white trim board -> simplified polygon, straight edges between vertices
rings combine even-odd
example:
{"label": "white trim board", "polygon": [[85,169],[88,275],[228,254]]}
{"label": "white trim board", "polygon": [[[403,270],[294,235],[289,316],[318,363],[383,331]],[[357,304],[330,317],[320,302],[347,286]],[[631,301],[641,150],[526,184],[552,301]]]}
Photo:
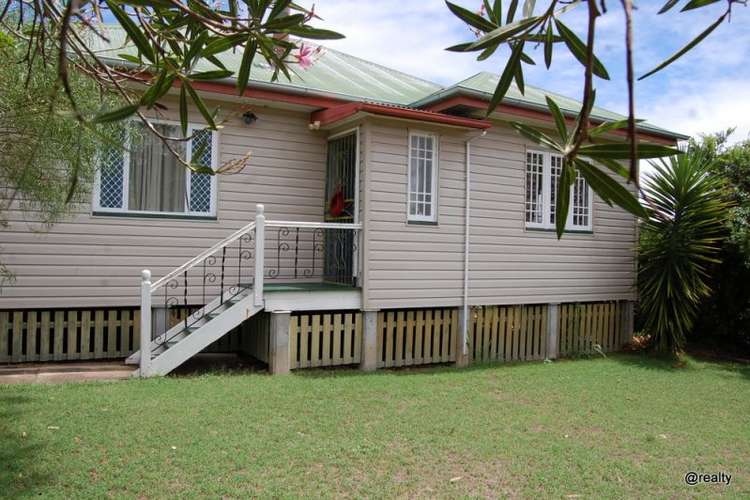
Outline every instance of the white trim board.
{"label": "white trim board", "polygon": [[264,291],[265,310],[269,312],[278,311],[304,311],[327,310],[349,310],[362,308],[362,293],[360,289],[353,288],[349,290],[329,290],[307,291]]}

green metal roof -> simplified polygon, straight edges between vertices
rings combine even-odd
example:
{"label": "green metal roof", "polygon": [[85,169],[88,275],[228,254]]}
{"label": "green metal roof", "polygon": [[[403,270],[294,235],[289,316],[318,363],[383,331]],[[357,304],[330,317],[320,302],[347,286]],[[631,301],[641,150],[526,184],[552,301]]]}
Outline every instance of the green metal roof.
{"label": "green metal roof", "polygon": [[[491,97],[499,79],[498,75],[486,72],[481,72],[454,85],[447,87],[328,48],[324,48],[321,54],[311,68],[303,69],[294,63],[289,66],[293,71],[291,82],[282,76],[275,82],[271,81],[273,69],[258,57],[254,63],[251,72],[251,83],[270,84],[277,88],[358,101],[369,101],[418,108],[457,94],[467,94],[487,100]],[[513,84],[506,95],[507,102],[518,106],[547,111],[545,95],[552,96],[563,111],[572,114],[577,113],[581,105],[579,101],[526,84],[524,95]],[[132,45],[125,45],[125,33],[118,25],[108,25],[102,29],[110,39],[109,44],[95,36],[91,46],[101,57],[111,60],[122,60],[118,54],[135,55],[136,51]],[[218,56],[229,70],[238,70],[242,55],[239,51],[228,51]],[[638,129],[683,140],[688,137],[642,122]],[[595,106],[592,116],[605,121],[620,120],[627,117]],[[201,62],[197,70],[216,69],[209,62]]]}
{"label": "green metal roof", "polygon": [[[289,65],[294,72],[290,82],[282,74],[273,85],[275,86],[336,96],[353,100],[366,100],[401,105],[407,105],[441,89],[440,85],[328,48],[324,48],[322,54],[310,68],[304,70],[296,64]],[[107,44],[97,37],[92,43],[94,48],[100,56],[117,60],[122,53],[133,55],[137,53],[132,45],[124,47],[125,33],[119,26],[108,25],[105,30],[111,42]],[[274,70],[260,58],[256,58],[251,71],[251,82],[270,83]],[[242,55],[241,51],[228,51],[217,56],[228,69],[236,71],[240,68]],[[201,62],[197,70],[216,69],[213,65],[207,62]],[[305,43],[313,47],[317,45]]]}
{"label": "green metal roof", "polygon": [[[514,82],[510,87],[504,99],[508,104],[546,111],[547,107],[545,96],[550,96],[566,114],[577,114],[581,108],[581,102],[565,96],[530,85],[525,85],[525,93],[522,94]],[[484,99],[490,99],[494,92],[499,80],[499,75],[487,72],[481,72],[452,86],[443,89],[412,104],[417,107],[427,105],[457,94],[468,94]],[[592,110],[592,118],[604,121],[613,121],[626,119],[626,116],[595,106]],[[682,139],[687,139],[688,137],[650,124],[642,121],[638,126],[640,130]]]}

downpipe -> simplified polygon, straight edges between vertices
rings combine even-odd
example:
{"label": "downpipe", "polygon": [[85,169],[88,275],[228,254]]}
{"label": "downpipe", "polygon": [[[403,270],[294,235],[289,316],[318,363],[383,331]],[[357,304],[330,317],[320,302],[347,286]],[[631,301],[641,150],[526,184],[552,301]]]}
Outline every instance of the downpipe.
{"label": "downpipe", "polygon": [[462,364],[468,364],[468,336],[469,314],[469,289],[470,249],[471,201],[471,142],[486,135],[488,131],[484,130],[481,133],[470,138],[465,141],[465,218],[464,251],[464,273],[463,280],[462,321],[460,333],[461,339],[461,354]]}

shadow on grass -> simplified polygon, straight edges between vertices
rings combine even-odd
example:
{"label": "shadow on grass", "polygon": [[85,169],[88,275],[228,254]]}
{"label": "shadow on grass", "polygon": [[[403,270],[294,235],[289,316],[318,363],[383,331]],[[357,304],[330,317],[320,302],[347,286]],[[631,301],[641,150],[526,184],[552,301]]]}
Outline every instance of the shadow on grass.
{"label": "shadow on grass", "polygon": [[[370,372],[361,371],[357,365],[297,369],[292,372],[295,377],[315,379],[348,377],[347,378],[382,376],[421,376],[448,373],[467,373],[545,364],[541,361],[516,361],[512,362],[491,361],[478,362],[466,367],[458,368],[452,363],[383,368]],[[231,355],[204,355],[194,358],[173,372],[170,376],[177,378],[210,375],[223,375],[238,376],[257,375],[268,376],[267,365],[247,357]],[[688,372],[696,367],[696,362],[689,356],[686,363],[670,356],[662,356],[645,352],[635,353],[611,353],[604,358],[597,356],[590,356],[575,358],[562,358],[554,361],[550,366],[580,363],[605,359],[645,370]],[[746,365],[716,360],[705,361],[726,371],[737,372],[750,380],[750,364]]]}
{"label": "shadow on grass", "polygon": [[459,368],[453,363],[446,363],[397,367],[380,368],[375,371],[362,371],[355,365],[332,367],[298,369],[291,372],[296,376],[308,378],[355,377],[388,376],[419,376],[449,373],[461,373],[484,372],[501,368],[506,369],[532,364],[541,365],[542,361],[527,361],[509,362],[495,361],[493,362],[478,362],[468,366]]}
{"label": "shadow on grass", "polygon": [[268,374],[267,365],[250,357],[234,353],[200,353],[183,364],[173,371],[169,376],[178,378],[187,377],[192,377],[206,375],[235,375]]}
{"label": "shadow on grass", "polygon": [[737,374],[741,376],[748,381],[750,381],[750,365],[746,364],[740,364],[732,362],[728,362],[726,363],[721,363],[720,365],[723,371],[732,373]]}
{"label": "shadow on grass", "polygon": [[3,394],[0,390],[0,496],[7,498],[26,497],[35,494],[35,490],[48,482],[49,477],[35,469],[36,458],[42,453],[43,445],[33,441],[28,437],[23,436],[20,431],[12,429],[11,425],[18,422],[25,417],[26,411],[25,407],[29,404],[30,398],[21,395],[9,394]]}
{"label": "shadow on grass", "polygon": [[673,370],[690,369],[690,364],[686,363],[671,355],[662,355],[646,352],[634,352],[630,353],[618,353],[607,356],[611,359],[623,364],[644,369],[653,370],[664,370],[668,371]]}
{"label": "shadow on grass", "polygon": [[683,372],[688,373],[696,369],[702,369],[709,368],[737,374],[750,381],[750,363],[745,363],[715,358],[709,358],[692,355],[687,355],[680,359],[667,355],[662,355],[645,352],[639,352],[637,353],[620,353],[610,356],[610,358],[620,363],[648,370],[672,371],[676,373]]}
{"label": "shadow on grass", "polygon": [[696,361],[709,364],[727,372],[738,374],[746,379],[750,380],[750,362],[747,358],[736,356],[734,352],[720,349],[711,349],[691,348],[688,352],[689,356]]}

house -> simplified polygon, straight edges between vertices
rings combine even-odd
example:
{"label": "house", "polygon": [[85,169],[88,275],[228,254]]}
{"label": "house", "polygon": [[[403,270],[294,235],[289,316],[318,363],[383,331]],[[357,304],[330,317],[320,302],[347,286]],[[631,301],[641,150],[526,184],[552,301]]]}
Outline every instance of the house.
{"label": "house", "polygon": [[[256,61],[248,91],[237,97],[232,81],[195,84],[205,98],[222,109],[227,120],[219,131],[208,131],[197,111],[190,115],[192,139],[182,146],[186,155],[199,154],[197,162],[213,168],[251,152],[249,163],[240,172],[213,176],[185,171],[150,134],[104,156],[89,205],[77,207],[73,216],[42,233],[29,230],[33,214],[12,212],[9,227],[2,231],[2,254],[18,279],[0,294],[0,362],[129,357],[143,375],[165,374],[204,348],[241,350],[269,363],[272,373],[317,366],[359,364],[365,369],[416,364],[549,358],[580,352],[618,349],[632,332],[637,226],[632,216],[599,200],[580,177],[573,186],[567,232],[559,242],[554,232],[554,186],[561,159],[518,135],[506,124],[509,119],[551,128],[544,100],[546,91],[528,86],[524,96],[512,88],[504,103],[486,120],[483,114],[499,77],[482,72],[447,88],[334,50],[327,50],[315,65],[290,81],[270,83],[271,69]],[[684,136],[641,122],[641,140],[671,145]],[[176,105],[155,116],[158,129],[167,135],[178,135]],[[554,94],[559,106],[570,115],[577,111],[579,102]],[[595,107],[594,122],[622,119],[620,115]],[[224,64],[237,68],[239,55],[224,54]],[[116,64],[121,49],[102,53]]]}

